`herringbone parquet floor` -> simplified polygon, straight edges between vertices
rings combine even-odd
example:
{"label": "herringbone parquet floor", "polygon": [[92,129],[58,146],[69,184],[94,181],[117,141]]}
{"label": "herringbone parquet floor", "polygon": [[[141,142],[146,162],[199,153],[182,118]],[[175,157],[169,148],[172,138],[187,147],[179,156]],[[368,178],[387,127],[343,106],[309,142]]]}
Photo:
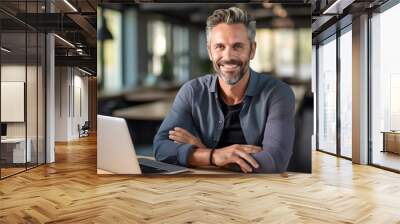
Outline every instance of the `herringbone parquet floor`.
{"label": "herringbone parquet floor", "polygon": [[368,166],[351,165],[351,162],[318,152],[313,152],[313,174],[291,174],[286,178],[276,175],[241,175],[224,177],[206,176],[176,177],[158,177],[100,176],[96,175],[96,142],[94,136],[73,142],[56,145],[56,163],[40,167],[0,181],[0,223],[175,223],[332,223],[400,223],[400,175]]}

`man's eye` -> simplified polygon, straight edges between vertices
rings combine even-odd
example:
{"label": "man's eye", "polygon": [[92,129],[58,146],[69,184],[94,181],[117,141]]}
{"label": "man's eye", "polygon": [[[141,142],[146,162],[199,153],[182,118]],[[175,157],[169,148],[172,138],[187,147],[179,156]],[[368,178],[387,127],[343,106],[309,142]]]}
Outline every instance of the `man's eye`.
{"label": "man's eye", "polygon": [[222,49],[224,47],[221,45],[217,45],[216,44],[215,49]]}

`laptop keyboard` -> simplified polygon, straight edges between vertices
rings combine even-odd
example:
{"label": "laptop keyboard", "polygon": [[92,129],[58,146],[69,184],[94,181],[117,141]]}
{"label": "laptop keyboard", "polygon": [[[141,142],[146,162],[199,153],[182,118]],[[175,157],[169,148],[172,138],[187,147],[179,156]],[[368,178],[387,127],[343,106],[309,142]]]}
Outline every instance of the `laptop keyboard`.
{"label": "laptop keyboard", "polygon": [[142,172],[143,173],[161,173],[166,171],[161,169],[160,169],[149,166],[144,165],[140,164],[139,165]]}

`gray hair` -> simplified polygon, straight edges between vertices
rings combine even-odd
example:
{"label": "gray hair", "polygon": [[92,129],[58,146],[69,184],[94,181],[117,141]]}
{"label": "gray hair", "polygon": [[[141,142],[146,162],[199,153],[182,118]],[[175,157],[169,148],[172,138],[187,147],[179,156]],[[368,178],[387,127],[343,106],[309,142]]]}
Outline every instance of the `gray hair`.
{"label": "gray hair", "polygon": [[255,41],[256,27],[256,21],[251,18],[247,13],[247,12],[237,7],[231,7],[227,9],[218,9],[214,11],[212,15],[207,18],[206,27],[206,33],[207,43],[209,43],[211,30],[216,26],[221,23],[232,24],[238,24],[240,23],[245,25],[246,26],[250,43],[254,43]]}

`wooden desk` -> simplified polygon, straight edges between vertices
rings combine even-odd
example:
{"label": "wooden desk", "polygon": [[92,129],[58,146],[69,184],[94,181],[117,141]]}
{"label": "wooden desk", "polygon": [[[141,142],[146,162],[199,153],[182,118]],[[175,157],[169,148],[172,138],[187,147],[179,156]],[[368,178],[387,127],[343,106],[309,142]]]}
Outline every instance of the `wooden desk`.
{"label": "wooden desk", "polygon": [[[30,162],[31,160],[31,150],[32,142],[30,138],[24,139],[26,138],[4,138],[6,139],[1,139],[1,144],[4,145],[2,149],[3,158],[7,160],[7,156],[9,155],[10,157],[8,161],[10,163],[21,163]],[[27,144],[26,151],[25,149],[25,145]],[[12,162],[11,159],[11,155],[12,157]]]}
{"label": "wooden desk", "polygon": [[125,98],[127,101],[136,102],[148,102],[164,100],[172,100],[176,97],[177,91],[171,91],[151,90],[145,90],[139,92],[139,91],[127,94],[125,94]]}
{"label": "wooden desk", "polygon": [[173,101],[157,101],[157,102],[145,104],[143,105],[134,106],[127,108],[116,110],[113,112],[113,116],[134,120],[139,120],[158,121],[162,121],[170,110],[172,106]]}
{"label": "wooden desk", "polygon": [[[259,175],[257,174],[247,174],[220,169],[212,166],[213,167],[195,168],[197,169],[192,168],[188,168],[189,172],[179,174],[175,174],[174,176],[179,175],[177,176],[192,175]],[[101,169],[97,169],[97,174],[102,175],[119,175]],[[145,158],[154,160],[154,158],[153,157],[143,156],[138,156],[138,158]],[[279,174],[283,177],[287,177],[290,175],[286,172]],[[131,175],[135,176],[139,176],[141,175],[131,174]],[[171,175],[167,175],[159,174],[160,175],[166,176],[170,176]]]}

